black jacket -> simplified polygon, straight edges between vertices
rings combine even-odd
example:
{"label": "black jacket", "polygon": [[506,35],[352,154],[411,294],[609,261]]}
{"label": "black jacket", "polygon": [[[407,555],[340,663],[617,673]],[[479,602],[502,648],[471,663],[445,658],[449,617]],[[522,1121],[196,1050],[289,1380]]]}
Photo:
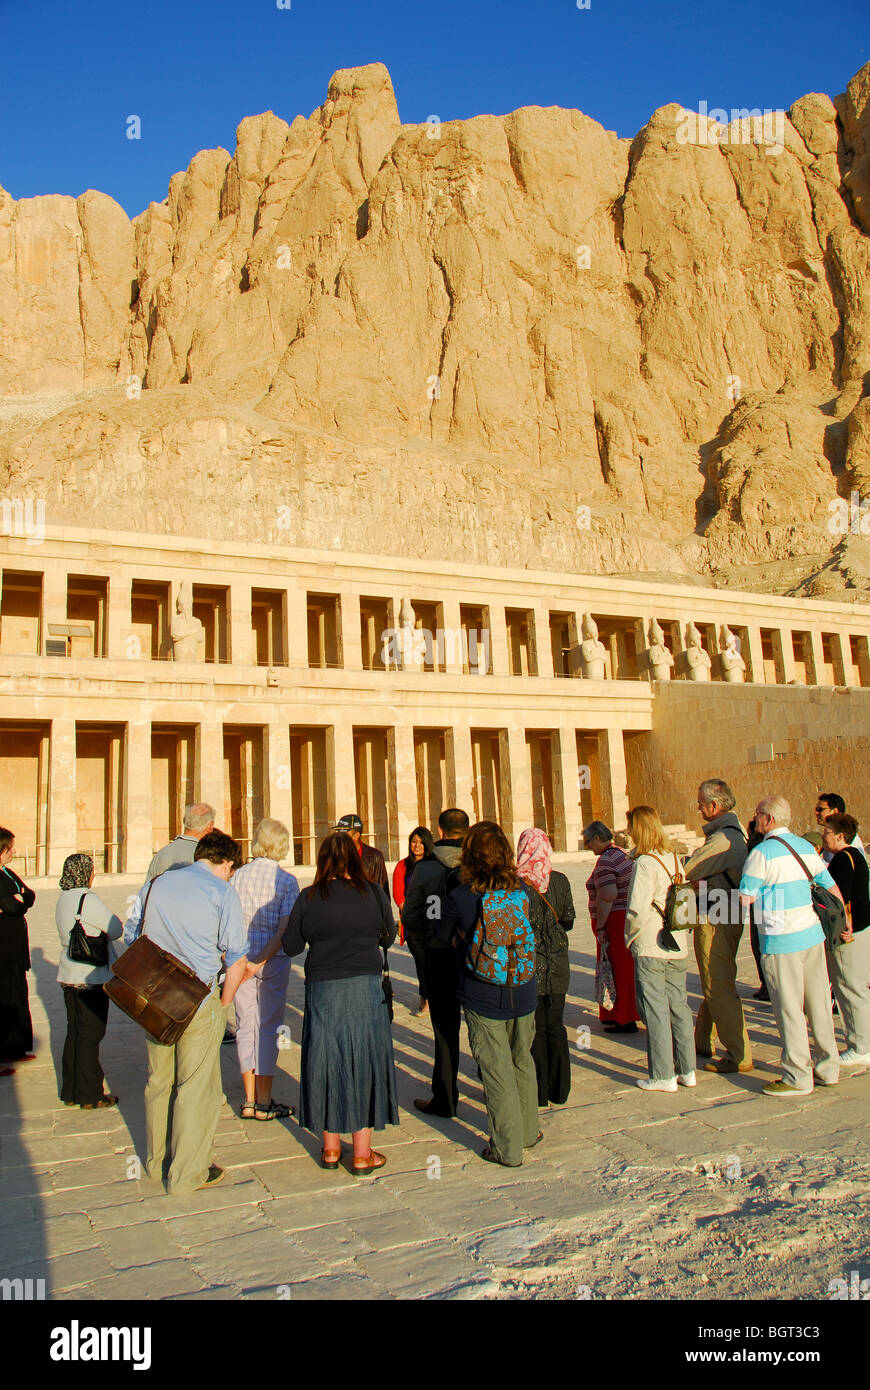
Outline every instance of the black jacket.
{"label": "black jacket", "polygon": [[546,894],[542,896],[532,885],[527,885],[530,897],[530,918],[536,941],[536,973],[539,996],[553,994],[567,994],[570,982],[570,972],[567,933],[572,928],[576,915],[569,881],[563,873],[553,870],[551,874]]}
{"label": "black jacket", "polygon": [[444,907],[443,892],[450,870],[459,864],[463,839],[436,841],[432,856],[427,856],[418,863],[402,908],[402,919],[406,941],[411,945],[433,949],[448,949],[448,944],[441,940],[436,930]]}
{"label": "black jacket", "polygon": [[[4,866],[0,873],[0,959],[25,971],[30,969],[29,941],[25,914],[33,904],[36,896],[10,868]],[[23,901],[16,900],[15,893],[21,894]]]}

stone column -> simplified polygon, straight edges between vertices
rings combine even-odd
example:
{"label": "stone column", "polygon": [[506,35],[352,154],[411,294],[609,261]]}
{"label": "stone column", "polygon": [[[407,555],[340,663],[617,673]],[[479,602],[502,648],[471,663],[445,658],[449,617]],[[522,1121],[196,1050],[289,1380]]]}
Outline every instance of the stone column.
{"label": "stone column", "polygon": [[793,636],[791,627],[774,628],[774,643],[775,659],[780,683],[789,684],[795,680],[796,673],[793,649]]}
{"label": "stone column", "polygon": [[48,806],[49,875],[53,877],[60,875],[65,858],[77,850],[76,789],[76,724],[73,718],[54,718],[51,723],[48,787]]}
{"label": "stone column", "polygon": [[533,611],[533,622],[534,630],[533,645],[537,676],[545,678],[553,678],[554,674],[552,651],[549,622],[549,608],[545,605],[535,604]]}
{"label": "stone column", "polygon": [[858,679],[862,688],[870,687],[870,640],[865,636],[859,636],[857,640],[857,665]]}
{"label": "stone column", "polygon": [[212,716],[207,718],[197,727],[195,760],[197,791],[195,799],[214,806],[216,817],[216,827],[230,833],[225,823],[223,726],[221,721]]}
{"label": "stone column", "polygon": [[329,808],[330,823],[334,824],[342,815],[357,811],[357,797],[353,731],[348,712],[348,722],[328,727],[326,735],[328,785],[327,803]]}
{"label": "stone column", "polygon": [[126,728],[124,773],[125,799],[125,818],[124,873],[146,872],[155,847],[152,842],[151,728],[150,717],[139,717],[128,721]]}
{"label": "stone column", "polygon": [[763,652],[760,632],[760,628],[754,625],[746,627],[746,637],[748,652],[742,650],[741,654],[747,662],[747,680],[753,683],[763,684],[765,681]]}
{"label": "stone column", "polygon": [[[838,686],[845,686],[849,684],[846,674],[847,665],[846,660],[846,651],[848,651],[848,637],[837,630],[829,634],[833,661],[834,683]],[[849,653],[849,665],[851,668],[851,653]]]}
{"label": "stone column", "polygon": [[460,603],[458,599],[445,598],[442,605],[444,632],[449,635],[441,638],[444,648],[445,666],[447,674],[463,674],[463,662],[461,636]]}
{"label": "stone column", "polygon": [[307,592],[304,587],[300,588],[290,587],[287,592],[287,620],[288,664],[291,669],[308,671],[309,667],[307,607]]}
{"label": "stone column", "polygon": [[362,669],[361,622],[360,605],[360,592],[356,586],[342,583],[338,588],[340,608],[339,620],[340,628],[340,641],[339,646],[342,667],[346,670],[358,671]]}
{"label": "stone column", "polygon": [[809,636],[809,648],[807,664],[807,684],[816,686],[824,684],[824,673],[825,667],[823,646],[821,633],[814,629],[810,629]]}
{"label": "stone column", "polygon": [[502,802],[502,824],[515,849],[519,833],[533,825],[530,757],[524,729],[510,728],[499,732],[499,741]]}
{"label": "stone column", "polygon": [[390,817],[391,823],[395,820],[397,832],[399,855],[407,853],[408,836],[418,824],[418,811],[416,765],[413,726],[409,723],[398,723],[388,733],[389,782],[395,786],[395,816]]}
{"label": "stone column", "polygon": [[150,654],[141,650],[141,644],[138,640],[130,641],[132,634],[131,600],[132,580],[129,575],[121,573],[112,573],[109,578],[108,589],[107,634],[107,655],[110,660],[136,660],[150,658]]}
{"label": "stone column", "polygon": [[466,725],[456,725],[446,730],[445,744],[447,801],[449,805],[466,811],[470,818],[474,820],[473,805],[474,777],[470,727]]}
{"label": "stone column", "polygon": [[627,779],[622,730],[609,728],[598,732],[598,749],[602,818],[613,830],[624,828],[628,806]]}
{"label": "stone column", "polygon": [[230,663],[234,666],[248,666],[254,664],[254,642],[252,624],[251,585],[234,578],[230,587],[229,597],[230,647]]}
{"label": "stone column", "polygon": [[49,638],[49,624],[67,624],[67,597],[68,577],[66,567],[62,562],[52,561],[46,568],[43,578],[42,605],[42,616],[40,638],[40,655],[46,651],[46,642]]}
{"label": "stone column", "polygon": [[559,727],[552,736],[552,758],[554,773],[555,816],[557,835],[556,849],[573,853],[582,848],[581,839],[582,825],[576,731],[572,725]]}
{"label": "stone column", "polygon": [[512,675],[508,642],[504,602],[489,603],[487,608],[490,632],[490,663],[493,676],[504,677]]}
{"label": "stone column", "polygon": [[292,843],[293,839],[290,742],[289,726],[286,720],[269,721],[264,733],[264,755],[266,767],[266,815],[284,823],[290,831],[292,858]]}

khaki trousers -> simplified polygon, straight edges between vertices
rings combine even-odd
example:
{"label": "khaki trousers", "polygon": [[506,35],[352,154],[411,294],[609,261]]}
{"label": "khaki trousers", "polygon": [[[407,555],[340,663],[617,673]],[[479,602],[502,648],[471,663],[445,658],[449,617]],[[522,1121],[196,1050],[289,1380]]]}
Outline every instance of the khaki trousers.
{"label": "khaki trousers", "polygon": [[752,1064],[751,1049],[740,999],[736,990],[737,965],[736,958],[744,925],[698,923],[693,932],[695,953],[703,995],[695,1023],[695,1044],[698,1052],[712,1054],[714,1028],[727,1057],[739,1065]]}
{"label": "khaki trousers", "polygon": [[841,943],[832,949],[827,947],[827,961],[830,978],[838,1004],[847,1048],[862,1054],[870,1053],[870,970],[870,926],[858,932],[850,943]]}
{"label": "khaki trousers", "polygon": [[[782,1080],[803,1091],[813,1090],[814,1073],[823,1084],[835,1084],[839,1078],[839,1061],[833,1021],[830,985],[826,967],[824,944],[819,944],[805,950],[779,954],[762,954],[762,964],[782,1041]],[[807,1019],[813,1031],[815,1046],[811,1056],[807,1027]]]}
{"label": "khaki trousers", "polygon": [[490,1129],[490,1145],[502,1163],[508,1166],[520,1166],[523,1161],[523,1149],[534,1145],[538,1134],[537,1081],[535,1065],[530,1051],[535,1029],[535,1013],[513,1019],[495,1020],[464,1009],[472,1056],[480,1068]]}
{"label": "khaki trousers", "polygon": [[145,1094],[146,1142],[146,1170],[150,1179],[163,1179],[168,1154],[167,1190],[171,1193],[191,1192],[205,1182],[213,1157],[213,1142],[223,1097],[220,1068],[220,1049],[225,1027],[225,1012],[220,1004],[218,992],[213,991],[206,999],[178,1043],[170,1046],[147,1041],[149,1073]]}

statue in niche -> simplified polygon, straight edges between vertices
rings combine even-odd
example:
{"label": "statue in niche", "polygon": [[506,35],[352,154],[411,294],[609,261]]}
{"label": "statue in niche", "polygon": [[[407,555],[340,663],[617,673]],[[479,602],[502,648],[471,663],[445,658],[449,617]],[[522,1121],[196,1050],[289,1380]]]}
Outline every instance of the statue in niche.
{"label": "statue in niche", "polygon": [[399,612],[399,647],[401,668],[405,670],[422,670],[424,663],[425,636],[415,629],[416,615],[409,598],[403,597]]}
{"label": "statue in niche", "polygon": [[666,681],[671,679],[671,669],[674,664],[673,656],[666,646],[663,631],[657,620],[653,618],[650,623],[649,638],[649,646],[647,654],[652,681]]}
{"label": "statue in niche", "polygon": [[739,683],[745,681],[746,664],[740,653],[740,645],[738,637],[725,625],[721,630],[720,657],[722,670],[725,681],[733,683]]}
{"label": "statue in niche", "polygon": [[193,615],[192,594],[188,581],[183,581],[179,584],[175,605],[176,611],[171,621],[170,630],[173,662],[195,662],[199,660],[199,650],[204,631],[202,622]]}
{"label": "statue in niche", "polygon": [[585,679],[601,681],[605,679],[605,665],[607,654],[607,647],[599,640],[597,626],[591,614],[587,613],[583,615],[581,630],[583,639],[580,646],[580,654],[582,674]]}
{"label": "statue in niche", "polygon": [[686,626],[686,665],[689,679],[696,682],[710,681],[711,676],[712,659],[703,647],[701,633],[692,621]]}

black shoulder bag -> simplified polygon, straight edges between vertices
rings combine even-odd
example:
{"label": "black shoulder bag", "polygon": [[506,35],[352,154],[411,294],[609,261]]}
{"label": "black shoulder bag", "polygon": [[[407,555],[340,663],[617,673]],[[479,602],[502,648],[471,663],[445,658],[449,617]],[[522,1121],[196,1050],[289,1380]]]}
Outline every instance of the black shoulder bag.
{"label": "black shoulder bag", "polygon": [[67,947],[67,956],[71,962],[88,965],[94,968],[107,967],[109,962],[108,938],[105,932],[101,931],[98,937],[89,936],[85,931],[81,919],[82,908],[89,889],[84,891],[79,901],[75,922],[71,930]]}

